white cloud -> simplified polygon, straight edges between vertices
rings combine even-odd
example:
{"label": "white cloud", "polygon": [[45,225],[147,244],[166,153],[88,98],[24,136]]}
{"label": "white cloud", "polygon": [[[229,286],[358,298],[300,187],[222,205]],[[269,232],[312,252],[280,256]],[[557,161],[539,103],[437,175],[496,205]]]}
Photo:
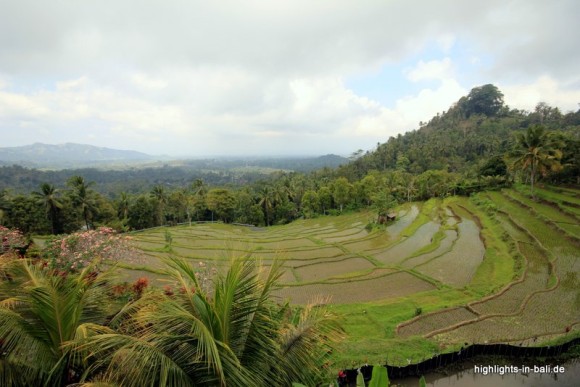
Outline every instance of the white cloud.
{"label": "white cloud", "polygon": [[533,83],[499,86],[500,90],[504,93],[504,100],[512,107],[532,111],[538,102],[545,102],[554,107],[559,107],[564,113],[568,111],[577,111],[580,103],[580,91],[576,88],[569,89],[566,85],[547,75],[545,75],[536,79]]}
{"label": "white cloud", "polygon": [[450,53],[449,52],[453,47],[456,41],[456,37],[452,34],[447,33],[440,36],[436,39],[437,43],[442,51],[446,54]]}
{"label": "white cloud", "polygon": [[[580,54],[575,48],[580,24],[575,21],[580,2],[569,0],[550,2],[530,0],[472,2],[458,1],[420,2],[421,12],[417,12],[418,2],[370,0],[288,1],[213,2],[192,0],[170,2],[118,0],[114,5],[97,2],[42,2],[23,0],[16,2],[0,2],[0,133],[5,145],[18,145],[33,141],[57,142],[90,140],[105,145],[142,150],[151,153],[305,153],[350,153],[353,149],[368,148],[402,131],[413,129],[467,93],[471,87],[487,83],[497,84],[504,93],[507,104],[529,108],[541,100],[565,109],[576,109],[579,101],[577,70]],[[393,104],[379,103],[382,98],[369,98],[364,89],[348,88],[343,81],[354,74],[379,73],[386,65],[396,67],[412,61],[416,65],[400,75]]]}
{"label": "white cloud", "polygon": [[425,80],[436,80],[449,79],[453,77],[453,71],[451,59],[447,57],[442,60],[434,60],[426,62],[422,61],[419,61],[415,68],[406,71],[406,77],[413,82],[417,82]]}

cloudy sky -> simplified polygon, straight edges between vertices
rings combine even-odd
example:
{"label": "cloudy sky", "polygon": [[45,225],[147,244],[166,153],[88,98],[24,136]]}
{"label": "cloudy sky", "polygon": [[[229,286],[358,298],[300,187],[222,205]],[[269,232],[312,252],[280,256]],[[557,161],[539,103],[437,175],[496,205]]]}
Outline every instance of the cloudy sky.
{"label": "cloudy sky", "polygon": [[19,146],[35,142],[52,143],[75,142],[150,153],[198,157],[213,155],[292,155],[349,154],[358,149],[371,149],[391,136],[411,130],[449,106],[476,86],[492,82],[500,88],[509,106],[530,110],[541,100],[564,111],[577,110],[580,99],[580,3],[576,0],[399,1],[395,0],[290,0],[237,1],[225,0],[140,1],[0,0],[0,146]]}

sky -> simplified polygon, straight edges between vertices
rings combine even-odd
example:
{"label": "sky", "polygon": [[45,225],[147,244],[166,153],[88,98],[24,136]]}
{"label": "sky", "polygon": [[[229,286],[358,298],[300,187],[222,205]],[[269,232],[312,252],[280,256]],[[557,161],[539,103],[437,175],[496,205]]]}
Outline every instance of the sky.
{"label": "sky", "polygon": [[70,142],[163,155],[195,157],[228,156],[349,155],[359,149],[371,150],[392,136],[419,128],[418,124],[445,110],[474,87],[490,83],[500,88],[509,107],[530,110],[541,100],[565,112],[578,110],[580,101],[580,3],[576,0],[495,0],[477,1],[455,0],[424,1],[416,0],[265,0],[261,1],[197,0],[138,1],[0,0],[0,147],[27,145],[36,142],[55,144]]}

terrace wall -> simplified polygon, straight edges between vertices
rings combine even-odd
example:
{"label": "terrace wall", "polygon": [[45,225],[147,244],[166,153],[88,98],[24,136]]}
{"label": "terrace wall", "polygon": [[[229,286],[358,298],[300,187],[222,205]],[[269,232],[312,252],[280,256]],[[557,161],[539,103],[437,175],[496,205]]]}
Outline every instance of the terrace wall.
{"label": "terrace wall", "polygon": [[[576,338],[566,343],[554,346],[536,347],[531,347],[517,346],[505,344],[477,344],[465,347],[456,352],[441,354],[419,363],[401,367],[386,365],[390,381],[391,380],[413,376],[419,377],[439,368],[458,363],[479,356],[498,356],[504,358],[518,358],[518,365],[525,364],[525,360],[537,358],[554,358],[568,351],[572,347],[580,344],[580,338]],[[356,369],[346,370],[348,386],[356,386]],[[367,382],[372,372],[372,366],[364,366],[363,373]]]}

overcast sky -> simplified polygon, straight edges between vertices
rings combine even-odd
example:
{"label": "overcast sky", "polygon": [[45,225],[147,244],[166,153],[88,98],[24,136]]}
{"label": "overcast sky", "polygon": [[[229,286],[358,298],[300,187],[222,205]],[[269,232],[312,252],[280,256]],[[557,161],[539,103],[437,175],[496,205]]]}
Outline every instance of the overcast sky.
{"label": "overcast sky", "polygon": [[564,111],[577,110],[580,99],[580,2],[576,0],[397,1],[391,0],[372,0],[152,1],[0,0],[0,146],[17,146],[40,142],[52,144],[74,142],[149,153],[198,157],[212,155],[318,155],[330,153],[348,155],[359,148],[367,150],[397,134],[412,130],[468,93],[470,88],[491,82],[501,89],[509,106],[530,110],[541,100]]}

